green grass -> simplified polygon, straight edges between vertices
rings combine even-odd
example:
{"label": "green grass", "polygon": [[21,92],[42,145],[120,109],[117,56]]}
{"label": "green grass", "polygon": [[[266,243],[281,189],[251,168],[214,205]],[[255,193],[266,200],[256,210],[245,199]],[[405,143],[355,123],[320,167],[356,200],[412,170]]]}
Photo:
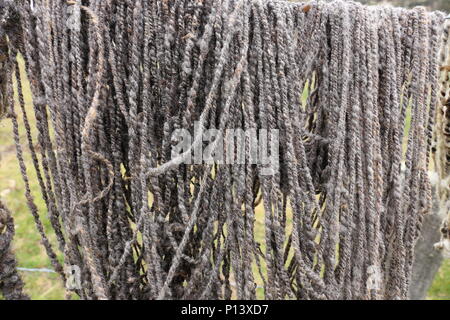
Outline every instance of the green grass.
{"label": "green grass", "polygon": [[[19,266],[27,268],[52,268],[43,248],[40,244],[40,238],[36,230],[33,219],[26,204],[24,193],[24,185],[20,173],[15,153],[15,148],[13,140],[11,121],[4,118],[0,123],[0,197],[10,209],[15,220],[16,228],[16,234],[13,244],[13,248],[16,254]],[[25,289],[32,299],[63,299],[65,294],[63,284],[56,274],[49,273],[21,272],[25,283]],[[54,237],[51,231],[50,224],[46,216],[46,209],[43,201],[40,197],[39,187],[32,166],[29,150],[26,146],[26,137],[22,125],[20,135],[31,184],[31,188],[36,204],[43,219],[45,228],[53,244],[56,245]],[[450,299],[450,263],[448,259],[442,266],[429,292],[429,299]],[[264,210],[259,206],[256,210],[256,228],[257,236],[263,245],[264,233]],[[23,79],[26,106],[30,120],[34,120],[32,113],[31,95],[26,79]],[[263,296],[262,289],[258,287],[258,296]],[[255,267],[256,280],[261,283]],[[20,113],[16,104],[16,113]],[[266,267],[263,265],[263,272]]]}
{"label": "green grass", "polygon": [[435,300],[450,300],[450,259],[446,259],[437,274],[431,287],[428,293],[428,299]]}

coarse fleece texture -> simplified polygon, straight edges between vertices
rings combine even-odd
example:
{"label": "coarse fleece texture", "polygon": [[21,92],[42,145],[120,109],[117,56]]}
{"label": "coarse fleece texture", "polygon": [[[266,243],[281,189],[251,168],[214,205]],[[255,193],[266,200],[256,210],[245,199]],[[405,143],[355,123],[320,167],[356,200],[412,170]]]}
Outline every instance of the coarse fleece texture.
{"label": "coarse fleece texture", "polygon": [[[414,247],[424,215],[430,211],[431,189],[427,172],[439,89],[439,53],[442,45],[444,14],[419,8],[409,10],[384,6],[370,7],[348,1],[298,3],[281,1],[243,0],[146,0],[20,1],[2,3],[12,15],[2,30],[8,37],[9,52],[4,85],[5,111],[12,122],[19,163],[25,184],[27,201],[50,260],[65,282],[65,267],[78,266],[81,272],[81,286],[73,290],[83,299],[254,299],[260,289],[265,299],[406,299],[408,291]],[[203,149],[202,132],[209,128],[279,131],[279,148],[270,154],[279,158],[279,165],[271,175],[264,174],[267,165],[250,163],[250,142],[238,143],[245,151],[245,162],[232,165],[217,162],[197,164],[185,163],[194,149]],[[30,149],[40,188],[58,246],[51,246],[33,199],[23,156],[25,144]],[[20,81],[17,53],[23,56],[32,94],[38,141],[33,141]],[[191,147],[177,157],[172,157],[173,131],[186,128],[194,137]],[[211,149],[221,148],[230,137],[225,133],[210,140]],[[17,114],[21,113],[27,134],[25,143],[19,137]],[[13,76],[20,106],[15,110],[13,100]],[[57,258],[58,250],[64,257],[63,266]],[[195,121],[201,130],[194,132]]]}

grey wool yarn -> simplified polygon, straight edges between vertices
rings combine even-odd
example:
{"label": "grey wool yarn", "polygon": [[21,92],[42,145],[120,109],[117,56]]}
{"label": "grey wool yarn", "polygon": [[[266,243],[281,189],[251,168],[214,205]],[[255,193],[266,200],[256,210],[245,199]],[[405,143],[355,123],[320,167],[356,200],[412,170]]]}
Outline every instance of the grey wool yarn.
{"label": "grey wool yarn", "polygon": [[[350,1],[312,1],[308,3],[254,0],[137,0],[76,0],[67,2],[54,0],[3,2],[11,13],[6,68],[12,75],[4,77],[5,112],[12,122],[19,166],[24,180],[27,202],[53,267],[66,282],[66,268],[79,267],[81,286],[71,289],[83,299],[406,299],[408,290],[414,249],[424,215],[430,211],[431,189],[427,171],[439,92],[439,53],[442,47],[444,14],[419,8],[409,10],[384,6],[369,7]],[[186,160],[205,145],[201,134],[208,128],[279,131],[278,165],[272,174],[264,174],[265,165],[250,162],[250,144],[245,143],[244,163],[229,165],[217,161],[191,164]],[[33,199],[23,154],[25,145],[29,150],[57,245],[52,245]],[[24,103],[17,54],[22,55],[32,94],[34,124]],[[189,149],[177,157],[172,156],[174,130],[183,129],[193,136]],[[210,150],[219,150],[227,141],[227,133],[211,139]],[[25,139],[18,134],[20,124],[26,129]],[[20,103],[13,104],[14,90]],[[30,133],[35,124],[37,138]]]}
{"label": "grey wool yarn", "polygon": [[27,300],[30,298],[23,292],[23,283],[21,278],[17,271],[17,262],[12,250],[11,249],[12,240],[14,236],[14,222],[10,212],[1,201],[0,204],[0,292],[5,299],[12,300]]}

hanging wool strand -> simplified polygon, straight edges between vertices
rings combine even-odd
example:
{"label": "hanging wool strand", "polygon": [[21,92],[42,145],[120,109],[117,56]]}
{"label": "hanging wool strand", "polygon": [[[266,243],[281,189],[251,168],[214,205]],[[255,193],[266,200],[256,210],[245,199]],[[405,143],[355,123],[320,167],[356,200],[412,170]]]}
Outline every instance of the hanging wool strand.
{"label": "hanging wool strand", "polygon": [[[411,10],[380,6],[368,7],[348,1],[296,3],[292,2],[253,0],[166,1],[158,0],[78,0],[65,2],[53,0],[3,2],[16,16],[15,32],[9,32],[9,60],[19,99],[19,108],[27,134],[26,138],[57,245],[53,245],[46,234],[31,193],[13,96],[12,77],[7,80],[8,116],[12,120],[19,164],[26,187],[26,198],[54,269],[66,280],[65,270],[75,266],[80,269],[80,286],[72,289],[83,299],[403,299],[407,297],[414,248],[424,214],[430,211],[431,188],[427,172],[438,93],[438,63],[444,14],[419,8]],[[37,142],[30,132],[29,110],[24,107],[17,53],[23,57],[33,97],[33,112],[36,120]],[[267,154],[269,161],[254,162],[252,151],[266,145],[275,145]],[[188,133],[190,141],[180,154],[173,151],[178,142],[174,132]],[[232,164],[216,156],[224,150],[233,160],[242,150],[243,161]],[[244,133],[244,139],[236,139],[229,129]],[[269,132],[274,134],[251,136],[249,132]],[[197,158],[209,149],[209,160]],[[213,128],[220,134],[207,137]],[[63,254],[63,266],[57,257]]]}

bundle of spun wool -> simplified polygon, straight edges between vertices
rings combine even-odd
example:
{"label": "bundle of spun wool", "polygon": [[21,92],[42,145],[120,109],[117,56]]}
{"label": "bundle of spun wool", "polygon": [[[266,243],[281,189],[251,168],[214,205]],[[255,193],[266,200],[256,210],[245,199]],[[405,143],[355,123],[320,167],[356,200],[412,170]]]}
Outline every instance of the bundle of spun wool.
{"label": "bundle of spun wool", "polygon": [[[431,189],[427,173],[436,106],[439,99],[438,62],[442,42],[444,14],[419,8],[411,10],[381,6],[368,7],[349,1],[295,3],[282,1],[244,0],[76,0],[67,2],[52,0],[3,1],[15,20],[8,34],[9,48],[8,66],[16,80],[7,77],[5,88],[9,117],[12,121],[18,160],[26,188],[27,201],[46,250],[55,270],[66,280],[65,268],[79,267],[81,285],[71,289],[83,299],[402,299],[407,297],[414,248],[424,214],[430,211]],[[278,148],[269,152],[280,160],[267,175],[267,163],[253,163],[250,158],[252,145],[267,142],[260,138],[244,145],[244,163],[232,164],[217,161],[189,163],[190,156],[207,145],[214,155],[230,138],[225,129],[278,131]],[[46,234],[29,186],[28,169],[23,156],[25,145],[29,148],[57,244]],[[32,122],[25,106],[17,54],[22,55],[33,96],[33,110],[36,121],[37,142],[31,134]],[[189,148],[173,157],[174,132],[182,128],[193,136]],[[213,127],[224,133],[207,140],[202,134]],[[23,120],[27,141],[19,137],[19,115]],[[18,97],[18,108],[13,103],[14,90]],[[242,144],[238,145],[227,152],[233,155]]]}

